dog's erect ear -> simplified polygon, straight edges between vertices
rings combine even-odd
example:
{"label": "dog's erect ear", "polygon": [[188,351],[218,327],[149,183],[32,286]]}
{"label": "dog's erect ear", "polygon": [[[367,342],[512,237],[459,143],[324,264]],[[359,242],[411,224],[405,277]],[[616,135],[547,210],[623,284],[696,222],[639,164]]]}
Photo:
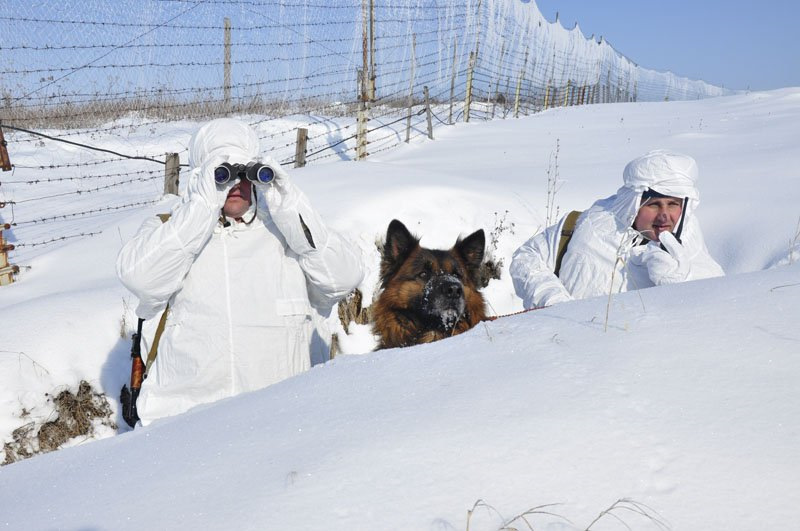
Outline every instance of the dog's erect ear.
{"label": "dog's erect ear", "polygon": [[467,268],[471,272],[475,272],[479,269],[484,257],[485,247],[485,232],[481,229],[473,233],[463,240],[459,239],[456,243],[455,250],[463,259]]}
{"label": "dog's erect ear", "polygon": [[419,240],[411,234],[403,223],[395,219],[391,221],[387,230],[386,240],[383,253],[383,259],[391,263],[396,263],[405,259],[412,250],[418,246]]}

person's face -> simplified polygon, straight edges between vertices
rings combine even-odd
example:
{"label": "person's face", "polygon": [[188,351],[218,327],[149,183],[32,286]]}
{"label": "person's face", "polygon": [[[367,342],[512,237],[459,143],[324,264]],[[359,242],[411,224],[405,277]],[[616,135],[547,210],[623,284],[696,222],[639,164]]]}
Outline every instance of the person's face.
{"label": "person's face", "polygon": [[239,179],[234,186],[230,189],[223,207],[223,213],[228,217],[236,219],[240,218],[246,213],[250,206],[252,201],[252,184],[248,181]]}
{"label": "person's face", "polygon": [[634,229],[640,232],[647,238],[654,241],[659,241],[659,235],[664,231],[673,232],[680,218],[683,205],[682,199],[673,197],[667,197],[665,198],[652,198],[643,203],[640,207],[634,222]]}

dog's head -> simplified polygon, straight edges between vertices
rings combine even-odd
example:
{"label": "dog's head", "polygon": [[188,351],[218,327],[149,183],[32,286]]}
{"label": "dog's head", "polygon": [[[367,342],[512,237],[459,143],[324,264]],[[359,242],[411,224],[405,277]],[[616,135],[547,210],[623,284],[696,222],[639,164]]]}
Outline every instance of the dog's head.
{"label": "dog's head", "polygon": [[464,239],[458,239],[453,248],[446,250],[429,249],[420,246],[419,239],[412,235],[400,221],[393,219],[388,228],[381,263],[381,286],[386,294],[390,295],[396,309],[407,312],[431,329],[448,332],[452,330],[463,316],[470,302],[479,297],[482,311],[483,300],[477,290],[479,271],[484,256],[485,240],[484,230],[478,230]]}

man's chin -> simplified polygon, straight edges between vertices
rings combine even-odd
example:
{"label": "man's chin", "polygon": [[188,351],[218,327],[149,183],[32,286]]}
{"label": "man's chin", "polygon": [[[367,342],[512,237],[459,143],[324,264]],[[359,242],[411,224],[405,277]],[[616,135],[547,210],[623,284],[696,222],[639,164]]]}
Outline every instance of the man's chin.
{"label": "man's chin", "polygon": [[233,218],[238,218],[245,214],[250,207],[250,204],[242,200],[241,198],[233,196],[228,198],[223,208],[223,213],[227,216]]}

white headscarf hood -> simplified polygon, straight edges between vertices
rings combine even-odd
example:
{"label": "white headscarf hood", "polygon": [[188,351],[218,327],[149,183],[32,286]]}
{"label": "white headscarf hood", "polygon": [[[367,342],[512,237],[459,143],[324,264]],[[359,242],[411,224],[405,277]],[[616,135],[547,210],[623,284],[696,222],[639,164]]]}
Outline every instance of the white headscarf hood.
{"label": "white headscarf hood", "polygon": [[623,185],[615,195],[603,201],[614,214],[620,231],[623,232],[632,225],[640,206],[642,194],[649,189],[664,195],[686,199],[686,217],[690,216],[697,207],[700,199],[697,183],[699,177],[697,164],[692,157],[665,150],[653,150],[629,162],[623,172]]}
{"label": "white headscarf hood", "polygon": [[199,169],[205,162],[218,155],[225,156],[229,162],[243,164],[258,158],[260,153],[260,143],[256,132],[245,123],[227,118],[222,118],[211,121],[204,125],[192,136],[189,146],[189,164],[194,169]]}

